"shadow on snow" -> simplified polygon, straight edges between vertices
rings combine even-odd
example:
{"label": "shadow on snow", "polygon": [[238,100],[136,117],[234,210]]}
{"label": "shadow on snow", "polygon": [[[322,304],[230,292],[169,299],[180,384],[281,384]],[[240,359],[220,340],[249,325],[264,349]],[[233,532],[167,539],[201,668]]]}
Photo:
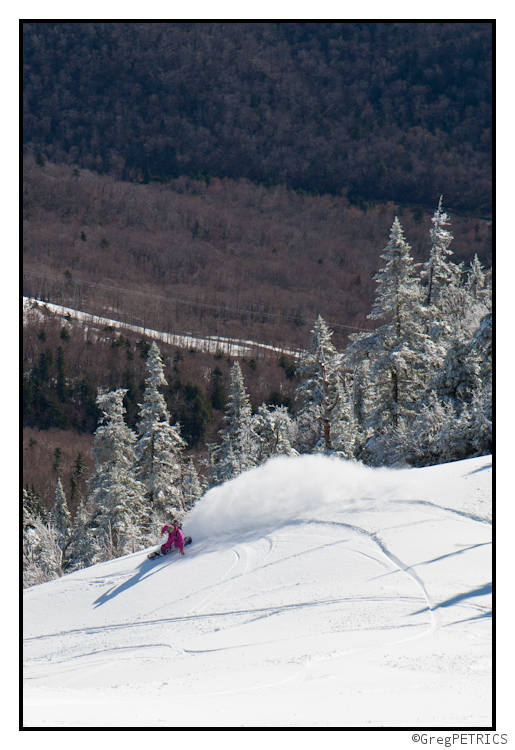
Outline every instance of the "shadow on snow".
{"label": "shadow on snow", "polygon": [[114,586],[94,601],[94,608],[101,606],[149,577],[158,573],[173,562],[173,556],[170,560],[168,555],[164,557],[151,560],[145,558],[140,564],[137,570],[131,578],[118,585]]}

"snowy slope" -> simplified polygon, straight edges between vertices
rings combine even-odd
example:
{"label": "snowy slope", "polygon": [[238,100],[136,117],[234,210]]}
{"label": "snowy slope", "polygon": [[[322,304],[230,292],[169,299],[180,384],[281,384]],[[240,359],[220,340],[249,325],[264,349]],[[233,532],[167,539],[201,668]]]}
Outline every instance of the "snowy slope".
{"label": "snowy slope", "polygon": [[142,551],[24,591],[24,726],[29,727],[486,727],[491,726],[491,457],[414,470],[374,470],[358,464],[317,456],[275,459],[209,492],[195,508],[184,530],[195,538],[184,557],[173,555],[150,562]]}

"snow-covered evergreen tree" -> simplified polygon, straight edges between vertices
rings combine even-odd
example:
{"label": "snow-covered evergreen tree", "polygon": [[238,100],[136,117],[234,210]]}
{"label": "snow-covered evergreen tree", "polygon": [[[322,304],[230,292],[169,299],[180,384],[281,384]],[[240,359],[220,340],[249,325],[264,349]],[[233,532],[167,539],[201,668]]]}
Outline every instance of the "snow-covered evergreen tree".
{"label": "snow-covered evergreen tree", "polygon": [[62,545],[66,541],[69,535],[72,523],[71,519],[71,515],[68,508],[66,497],[60,477],[58,480],[56,488],[55,500],[54,504],[50,511],[49,518],[50,522],[56,531]]}
{"label": "snow-covered evergreen tree", "polygon": [[353,436],[353,443],[352,452],[354,457],[360,457],[364,446],[370,435],[368,431],[369,418],[372,411],[373,400],[375,392],[371,371],[372,362],[371,355],[376,345],[376,340],[373,333],[363,332],[358,334],[351,334],[349,343],[343,355],[343,366],[345,371],[351,373],[351,379],[346,388],[349,399],[349,419],[354,422],[356,429]]}
{"label": "snow-covered evergreen tree", "polygon": [[[448,259],[451,234],[444,226],[449,224],[448,217],[441,209],[441,200],[433,219],[433,227],[431,231],[431,255],[422,275],[427,279],[426,298],[426,313],[429,321],[428,330],[441,357],[441,366],[435,369],[428,388],[437,394],[439,401],[451,404],[464,430],[469,430],[471,424],[482,424],[478,432],[485,435],[489,431],[481,420],[488,412],[488,401],[476,415],[475,410],[488,389],[485,378],[483,352],[476,345],[476,336],[482,321],[488,316],[491,306],[491,288],[488,275],[475,255],[467,274],[462,265],[457,266]],[[461,444],[452,452],[455,457],[462,455],[464,448]],[[440,432],[439,440],[443,439],[444,432]],[[473,450],[470,440],[468,450]]]}
{"label": "snow-covered evergreen tree", "polygon": [[472,450],[471,455],[487,455],[492,453],[493,447],[492,422],[492,383],[490,378],[475,390],[469,409],[469,439]]}
{"label": "snow-covered evergreen tree", "polygon": [[455,341],[449,348],[440,370],[436,374],[431,383],[431,388],[436,391],[440,399],[451,402],[455,408],[459,409],[461,404],[470,402],[473,393],[478,384],[478,363],[470,355],[470,342]]}
{"label": "snow-covered evergreen tree", "polygon": [[367,425],[367,433],[375,437],[397,426],[400,418],[408,420],[415,414],[416,405],[423,396],[432,372],[440,363],[437,350],[426,332],[423,295],[410,252],[411,248],[404,237],[401,225],[396,216],[392,227],[389,241],[381,257],[386,260],[386,265],[375,278],[378,284],[378,292],[369,319],[385,319],[389,321],[378,328],[372,333],[357,337],[353,345],[358,354],[365,348],[370,363],[369,384],[371,391],[369,396],[370,408]]}
{"label": "snow-covered evergreen tree", "polygon": [[476,253],[467,276],[466,286],[467,290],[475,301],[488,303],[489,296],[489,289],[487,285],[487,276],[484,271],[484,268],[478,258]]}
{"label": "snow-covered evergreen tree", "polygon": [[492,452],[492,327],[492,313],[487,313],[480,322],[468,348],[468,356],[474,362],[475,382],[468,407],[469,417],[469,437],[474,455],[485,455]]}
{"label": "snow-covered evergreen tree", "polygon": [[441,291],[449,285],[457,273],[457,267],[447,258],[454,253],[449,248],[453,238],[452,233],[446,228],[450,223],[448,216],[442,209],[442,202],[443,196],[440,196],[438,207],[431,220],[433,225],[430,230],[431,247],[429,260],[424,264],[420,277],[426,282],[425,293],[425,303],[428,307],[433,306],[438,307]]}
{"label": "snow-covered evergreen tree", "polygon": [[492,380],[492,363],[493,351],[492,346],[493,328],[493,317],[491,312],[488,312],[481,320],[472,340],[471,344],[471,348],[475,351],[480,363],[479,371],[480,377],[484,382]]}
{"label": "snow-covered evergreen tree", "polygon": [[337,418],[333,420],[332,435],[333,443],[338,454],[342,457],[348,459],[354,459],[363,445],[363,431],[356,415],[356,395],[354,378],[349,373],[345,373],[340,379],[338,384],[339,396],[338,403]]}
{"label": "snow-covered evergreen tree", "polygon": [[338,353],[331,341],[332,334],[323,318],[319,315],[312,331],[311,344],[309,349],[302,358],[297,369],[297,374],[303,379],[296,392],[297,399],[300,405],[297,414],[298,434],[298,445],[301,452],[316,451],[331,452],[335,450],[332,432],[333,424],[339,420],[340,379],[341,375],[342,355]]}
{"label": "snow-covered evergreen tree", "polygon": [[396,217],[383,258],[388,262],[376,278],[379,284],[378,293],[370,318],[388,321],[373,332],[353,335],[345,353],[345,365],[352,370],[351,414],[358,423],[354,454],[366,462],[391,464],[406,462],[419,465],[463,458],[491,448],[491,350],[490,279],[475,256],[467,276],[462,265],[450,262],[452,233],[447,229],[449,222],[440,198],[438,209],[432,219],[430,258],[421,274],[425,287],[416,276],[409,248]]}
{"label": "snow-covered evergreen tree", "polygon": [[243,375],[239,363],[235,362],[230,371],[230,394],[228,399],[224,416],[224,427],[221,431],[221,444],[217,446],[210,446],[211,451],[208,466],[208,478],[210,486],[219,485],[256,465],[257,441],[252,429],[252,410],[249,398],[245,387]]}
{"label": "snow-covered evergreen tree", "polygon": [[[447,307],[449,326],[446,341],[446,354],[440,369],[435,375],[431,383],[431,388],[437,392],[440,398],[451,401],[459,413],[462,404],[471,404],[475,391],[480,390],[491,378],[492,314],[488,312],[489,302],[488,295],[476,300],[471,292],[464,287],[456,290],[451,286],[444,296],[450,302]],[[460,306],[450,301],[459,295]]]}
{"label": "snow-covered evergreen tree", "polygon": [[450,223],[447,215],[442,209],[442,197],[439,206],[432,219],[433,226],[430,231],[431,245],[430,256],[421,273],[421,278],[426,282],[425,291],[425,300],[427,323],[427,330],[444,357],[451,346],[459,346],[469,341],[480,321],[489,308],[489,288],[487,277],[476,255],[467,274],[462,264],[457,265],[448,258],[453,252],[448,248],[454,236],[445,228]]}
{"label": "snow-covered evergreen tree", "polygon": [[42,503],[41,498],[33,486],[31,487],[28,486],[23,489],[22,497],[23,497],[22,503],[24,516],[38,517],[43,521],[46,521],[47,517],[47,512]]}
{"label": "snow-covered evergreen tree", "polygon": [[181,491],[183,508],[185,513],[192,509],[195,504],[200,500],[204,493],[204,488],[191,456],[182,461]]}
{"label": "snow-covered evergreen tree", "polygon": [[186,445],[180,434],[180,425],[170,425],[170,416],[164,397],[158,389],[167,384],[164,374],[164,369],[158,346],[154,341],[147,357],[147,367],[149,372],[144,393],[144,403],[140,405],[139,420],[137,427],[138,437],[134,447],[136,458],[136,475],[145,487],[146,500],[157,522],[171,523],[184,511],[181,489],[181,454]]}
{"label": "snow-covered evergreen tree", "polygon": [[134,444],[137,436],[125,425],[123,399],[127,389],[120,389],[98,396],[97,401],[103,413],[100,424],[95,433],[95,439],[92,451],[96,469],[89,481],[89,499],[99,510],[90,526],[90,538],[94,546],[93,562],[97,562],[128,553],[145,546],[139,531],[143,510],[143,500],[144,486],[134,477],[133,469],[135,461]]}
{"label": "snow-covered evergreen tree", "polygon": [[94,548],[94,540],[89,539],[89,524],[92,519],[93,514],[88,508],[83,498],[81,499],[74,518],[69,537],[69,543],[66,553],[66,572],[71,572],[88,566],[92,564],[94,556],[93,552]]}
{"label": "snow-covered evergreen tree", "polygon": [[252,417],[252,429],[257,438],[257,449],[256,462],[260,464],[272,457],[278,455],[299,455],[293,447],[296,435],[296,425],[285,406],[270,406],[263,404],[258,409],[258,413]]}
{"label": "snow-covered evergreen tree", "polygon": [[411,466],[422,466],[438,464],[466,458],[470,451],[470,445],[468,433],[468,412],[456,413],[452,403],[439,400],[435,391],[428,392],[426,403],[422,403],[417,414],[409,421],[402,419],[394,430],[383,438],[384,442],[383,451],[389,455],[391,464],[407,464]]}
{"label": "snow-covered evergreen tree", "polygon": [[23,535],[23,586],[26,587],[42,583],[63,576],[63,556],[59,541],[59,535],[55,528],[49,523],[44,523],[41,518],[26,514]]}

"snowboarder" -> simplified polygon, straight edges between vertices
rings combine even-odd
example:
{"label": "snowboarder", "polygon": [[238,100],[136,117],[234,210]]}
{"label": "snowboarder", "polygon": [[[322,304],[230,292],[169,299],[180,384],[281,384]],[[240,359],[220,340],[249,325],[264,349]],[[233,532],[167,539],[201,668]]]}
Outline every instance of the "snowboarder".
{"label": "snowboarder", "polygon": [[161,535],[168,533],[168,539],[161,547],[161,553],[164,554],[171,550],[173,544],[180,550],[180,554],[184,556],[184,551],[185,539],[180,526],[176,525],[172,527],[165,525],[161,531]]}
{"label": "snowboarder", "polygon": [[173,526],[165,525],[161,531],[161,535],[168,533],[168,539],[159,549],[149,554],[148,557],[150,559],[170,553],[173,546],[179,550],[181,555],[184,555],[184,546],[191,543],[191,537],[187,537],[185,538],[179,525],[175,524]]}

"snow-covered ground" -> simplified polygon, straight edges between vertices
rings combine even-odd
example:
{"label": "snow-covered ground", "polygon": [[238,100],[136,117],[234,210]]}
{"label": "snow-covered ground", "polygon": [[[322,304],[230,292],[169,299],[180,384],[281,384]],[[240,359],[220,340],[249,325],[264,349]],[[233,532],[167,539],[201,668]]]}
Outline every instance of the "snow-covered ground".
{"label": "snow-covered ground", "polygon": [[142,551],[24,591],[24,727],[266,728],[491,727],[491,458],[485,457],[422,469],[374,470],[358,464],[319,456],[277,458],[209,492],[195,508],[184,530],[195,538],[184,557],[174,554],[150,562]]}

